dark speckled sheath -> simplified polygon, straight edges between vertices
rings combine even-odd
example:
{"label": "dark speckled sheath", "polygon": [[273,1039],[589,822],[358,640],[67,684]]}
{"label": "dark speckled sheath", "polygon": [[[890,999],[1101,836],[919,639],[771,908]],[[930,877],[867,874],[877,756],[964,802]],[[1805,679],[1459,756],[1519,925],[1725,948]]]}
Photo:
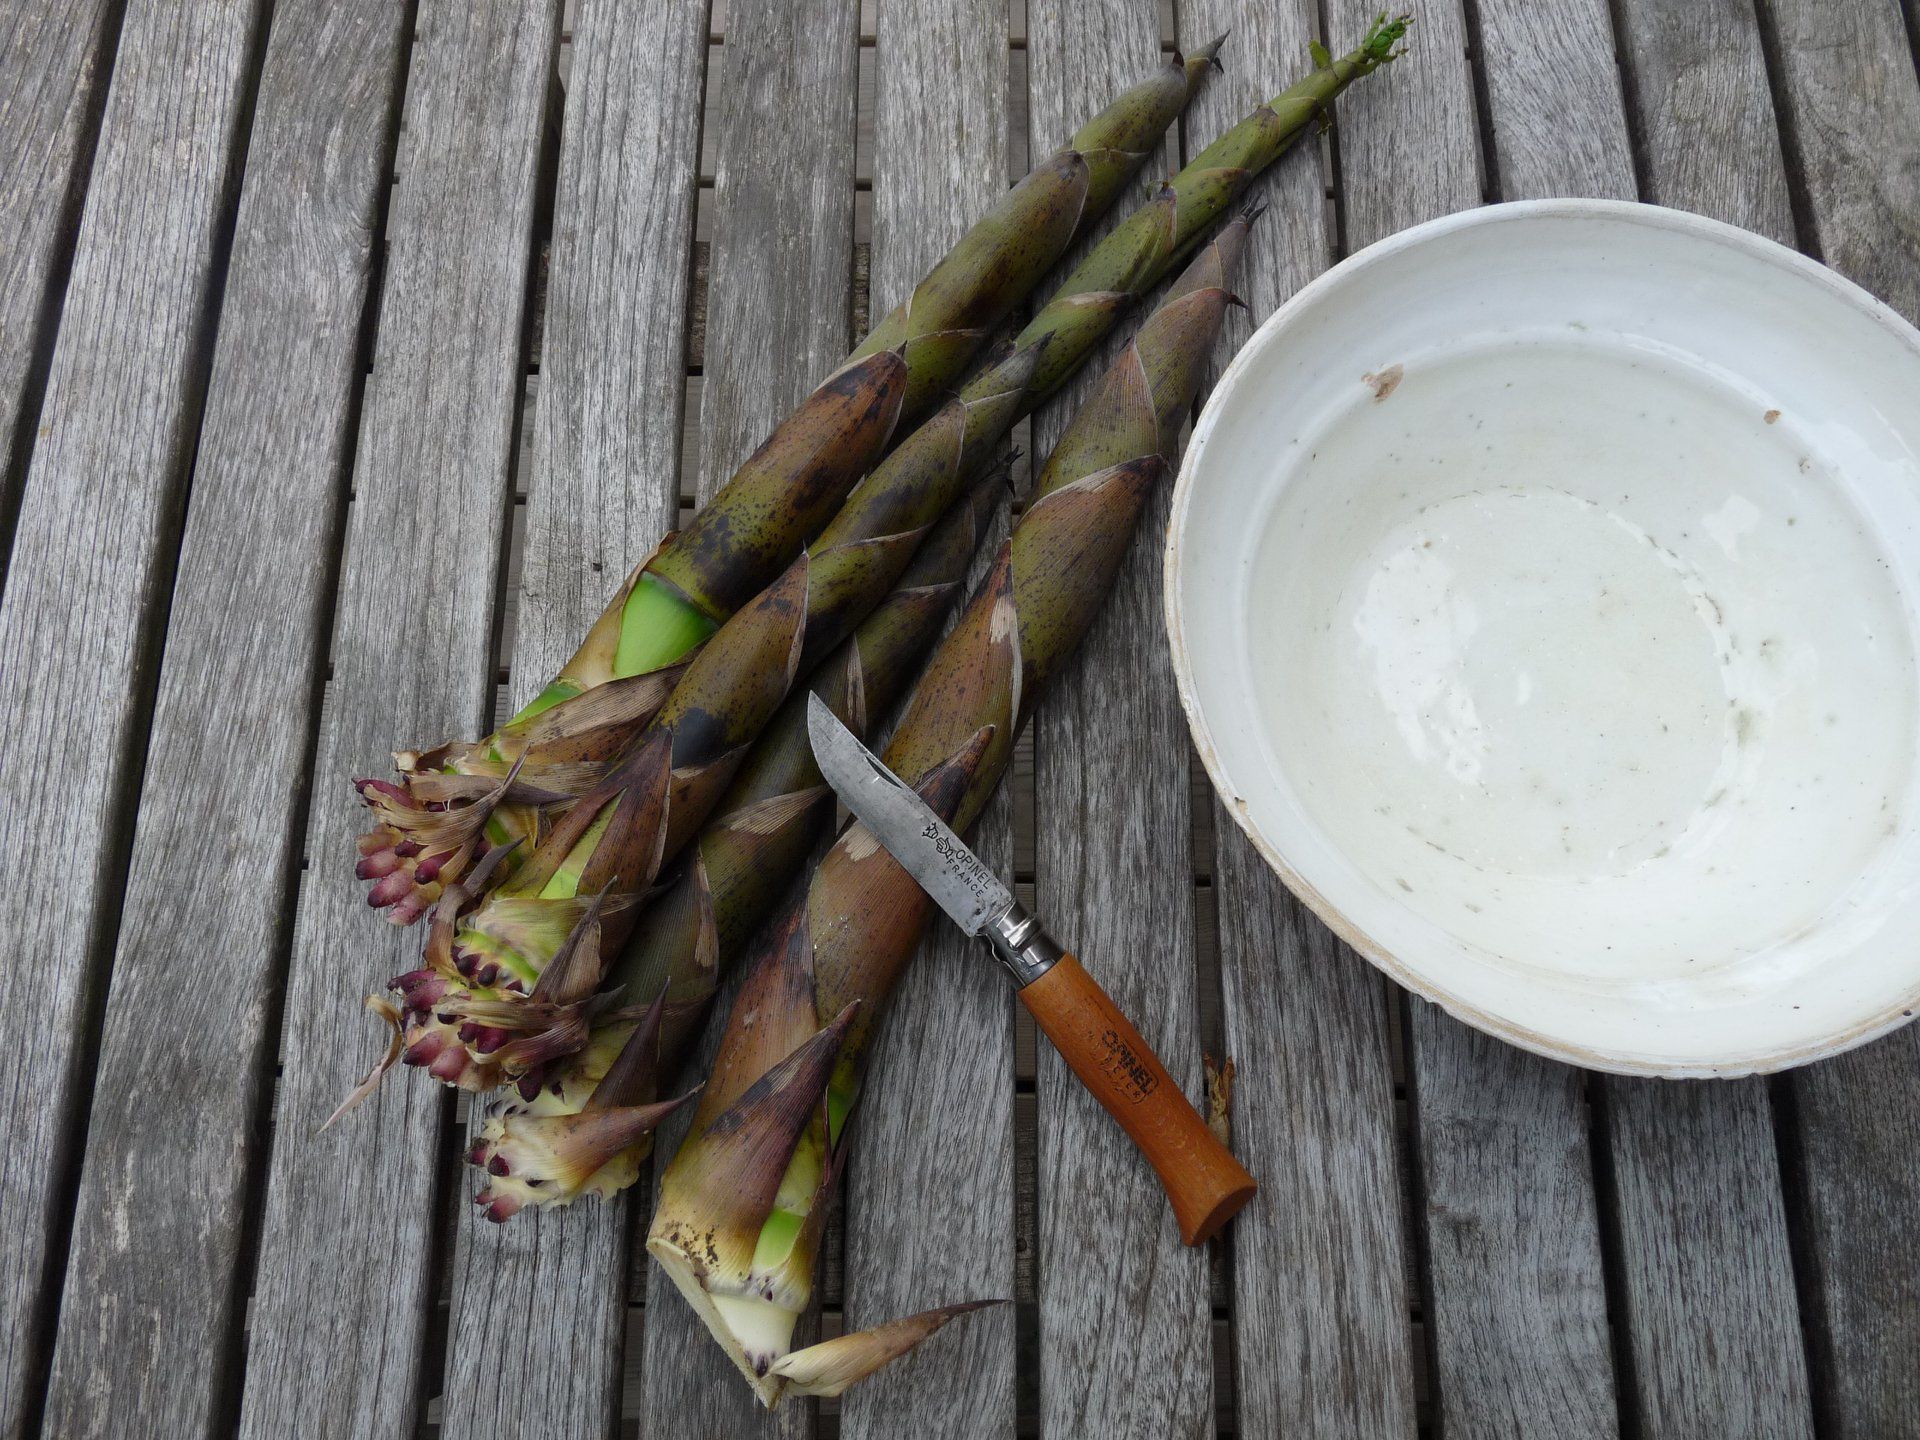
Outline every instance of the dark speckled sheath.
{"label": "dark speckled sheath", "polygon": [[[1167,470],[1178,418],[1190,405],[1232,296],[1224,284],[1247,231],[1244,217],[1228,225],[1139,332],[1074,421],[1035,488],[1035,498],[954,630],[939,645],[887,751],[887,762],[958,828],[970,824],[1004,772],[1037,694],[1083,637],[1117,574],[1147,496]],[[845,1105],[854,1104],[869,1039],[891,989],[916,947],[930,910],[924,893],[861,826],[853,825],[831,847],[810,878],[749,947],[748,968],[690,1134],[664,1174],[654,1236],[678,1241],[692,1228],[728,1236],[734,1249],[692,1262],[724,1286],[748,1276],[751,1245],[803,1129],[820,1146],[821,1100],[830,1090]],[[809,1088],[776,1116],[758,1102],[785,1061],[830,1036],[836,1052],[830,1073],[809,1073]],[[827,1188],[841,1155],[835,1153],[782,1273],[810,1278]]]}
{"label": "dark speckled sheath", "polygon": [[[1212,63],[1217,42],[1186,59],[1176,55],[1078,131],[1066,148],[1042,162],[964,236],[922,281],[908,301],[883,320],[847,361],[648,564],[648,573],[672,585],[698,609],[720,621],[767,585],[836,512],[852,486],[883,452],[897,420],[909,427],[959,378],[996,326],[1035,286],[1083,230],[1111,204],[1184,108]],[[810,411],[828,410],[827,423],[809,420]],[[818,405],[824,393],[839,404]]]}

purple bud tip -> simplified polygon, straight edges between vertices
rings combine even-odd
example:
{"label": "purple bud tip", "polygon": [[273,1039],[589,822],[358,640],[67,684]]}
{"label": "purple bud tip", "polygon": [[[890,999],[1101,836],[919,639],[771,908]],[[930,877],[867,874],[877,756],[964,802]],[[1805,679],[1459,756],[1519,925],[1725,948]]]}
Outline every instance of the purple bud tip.
{"label": "purple bud tip", "polygon": [[468,1150],[465,1157],[468,1164],[478,1167],[485,1164],[487,1153],[487,1146],[485,1141],[476,1141]]}
{"label": "purple bud tip", "polygon": [[396,903],[406,897],[413,888],[412,878],[402,871],[397,870],[384,876],[374,883],[368,894],[368,903],[377,907]]}
{"label": "purple bud tip", "polygon": [[500,977],[500,966],[494,962],[488,962],[480,967],[475,974],[476,982],[484,987],[492,987]]}
{"label": "purple bud tip", "polygon": [[469,1061],[465,1050],[455,1046],[449,1046],[435,1058],[429,1068],[429,1074],[437,1080],[450,1084],[458,1082],[466,1071]]}

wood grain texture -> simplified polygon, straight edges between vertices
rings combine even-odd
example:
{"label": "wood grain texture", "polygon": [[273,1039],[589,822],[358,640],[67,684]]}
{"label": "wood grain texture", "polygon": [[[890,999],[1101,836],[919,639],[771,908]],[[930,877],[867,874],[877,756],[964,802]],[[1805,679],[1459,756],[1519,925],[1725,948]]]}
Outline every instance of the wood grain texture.
{"label": "wood grain texture", "polygon": [[1635,199],[1635,180],[1608,0],[1559,0],[1548,6],[1521,0],[1477,0],[1481,70],[1485,78],[1493,154],[1488,159],[1502,200],[1566,196]]}
{"label": "wood grain texture", "polygon": [[1619,0],[1619,38],[1642,150],[1641,199],[1687,209],[1749,228],[1789,246],[1795,238],[1785,169],[1754,0]]}
{"label": "wood grain texture", "polygon": [[1529,1054],[1458,1023],[1425,1001],[1410,998],[1417,1140],[1423,1171],[1431,1293],[1428,1318],[1440,1412],[1449,1438],[1560,1434],[1602,1437],[1619,1434],[1582,1073]]}
{"label": "wood grain texture", "polygon": [[[801,398],[841,360],[850,346],[853,168],[858,0],[827,0],[799,7],[782,0],[739,0],[727,6],[726,42],[709,60],[708,89],[719,89],[716,173],[697,499],[705,502]],[[748,1440],[759,1435],[798,1440],[813,1434],[817,1407],[811,1400],[790,1400],[768,1413],[658,1266],[648,1265],[643,1367],[651,1440]],[[683,1136],[689,1116],[664,1128],[656,1154],[668,1158]],[[711,1028],[699,1068],[704,1073],[714,1039]],[[723,987],[717,1008],[722,1015],[733,990]]]}
{"label": "wood grain texture", "polygon": [[[943,1303],[1013,1295],[1013,1001],[1007,984],[981,948],[938,919],[898,987],[873,1054],[849,1167],[844,1288],[845,1327],[851,1331]],[[870,314],[890,314],[929,268],[1006,189],[1007,121],[1006,11],[1000,0],[888,0],[878,13],[875,175]],[[1016,1421],[1015,1313],[1004,1305],[965,1317],[904,1361],[849,1392],[842,1401],[842,1433],[848,1440],[1012,1436]],[[987,862],[1003,872],[1011,857],[1011,811],[1002,796],[980,821],[974,838]]]}
{"label": "wood grain texture", "polygon": [[[554,212],[516,634],[510,657],[513,708],[530,701],[573,649],[622,579],[676,522],[699,103],[706,57],[706,5],[698,0],[636,6],[617,0],[585,0],[575,22]],[[514,1311],[521,1344],[449,1346],[443,1389],[444,1433],[577,1440],[614,1433],[620,1398],[631,1214],[625,1198],[549,1211],[530,1209],[505,1226],[487,1223],[469,1203],[459,1205],[450,1324],[453,1335],[483,1335],[498,1326],[503,1303]],[[462,1202],[477,1189],[475,1172],[464,1172]]]}
{"label": "wood grain texture", "polygon": [[[1821,1432],[1848,1438],[1920,1434],[1920,1297],[1920,1032],[1910,1026],[1872,1045],[1796,1073],[1789,1080],[1796,1101],[1812,1328],[1815,1332],[1816,1400]],[[1920,322],[1920,150],[1909,138],[1920,132],[1920,92],[1899,10],[1883,0],[1849,0],[1845,4],[1771,0],[1790,160],[1798,160],[1814,240],[1827,263]]]}
{"label": "wood grain texture", "polygon": [[1920,128],[1920,89],[1900,7],[1886,0],[1762,0],[1776,32],[1780,88],[1789,140],[1789,161],[1797,164],[1814,234],[1808,237],[1828,264],[1880,296],[1910,320],[1920,319],[1920,147],[1910,139]]}
{"label": "wood grain texture", "polygon": [[[390,4],[305,1],[277,7],[261,77],[148,750],[147,768],[97,1066],[96,1085],[44,1430],[64,1437],[210,1433],[241,1317],[235,1310],[250,1179],[262,1157],[269,1032],[298,864],[297,830],[314,727],[311,705],[325,652],[327,557],[338,549],[363,315],[405,48],[398,14]],[[253,884],[182,884],[182,857],[204,855],[210,817],[247,817],[225,839],[218,868]],[[192,1206],[153,1203],[155,1175],[196,1198]]]}
{"label": "wood grain texture", "polygon": [[[1080,955],[1191,1097],[1200,1094],[1201,1054],[1195,993],[1193,893],[1188,867],[1190,816],[1185,731],[1160,626],[1160,557],[1151,538],[1163,534],[1170,486],[1150,499],[1117,584],[1085,642],[1035,717],[1035,876],[1037,911],[1062,943]],[[1183,1247],[1168,1200],[1147,1164],[1050,1044],[1037,1049],[1038,1279],[1042,1433],[1208,1437],[1213,1431],[1212,1347],[1206,1251]],[[1034,147],[1043,154],[1155,61],[1160,37],[1154,6],[1141,0],[1044,0],[1029,7],[1029,85]],[[1037,454],[1048,452],[1101,372],[1098,360],[1033,420]],[[1135,204],[1174,167],[1150,162],[1133,187]]]}
{"label": "wood grain texture", "polygon": [[1706,1440],[1727,1435],[1799,1438],[1813,1434],[1806,1357],[1799,1321],[1772,1121],[1764,1081],[1676,1082],[1609,1078],[1605,1088],[1618,1234],[1638,1433],[1652,1440]]}
{"label": "wood grain texture", "polygon": [[0,258],[0,554],[4,554],[6,524],[22,474],[15,466],[30,448],[31,437],[17,433],[37,412],[39,382],[59,304],[78,200],[84,188],[120,7],[111,0],[89,0],[81,5],[13,7],[0,40],[0,134],[10,138],[0,153],[0,236],[9,237]]}
{"label": "wood grain texture", "polygon": [[10,742],[0,754],[0,858],[9,877],[0,913],[14,962],[0,969],[0,1020],[16,1038],[0,1125],[0,1152],[9,1157],[0,1188],[0,1433],[17,1434],[46,1351],[34,1324],[52,1309],[50,1250],[64,1236],[90,1058],[85,1035],[116,929],[133,786],[146,740],[140,731],[155,658],[155,602],[163,604],[207,365],[209,320],[217,299],[218,241],[229,214],[259,13],[253,3],[195,7],[137,3],[124,20],[125,40],[108,99],[21,506],[0,618],[0,703]]}
{"label": "wood grain texture", "polygon": [[[1442,1422],[1450,1437],[1561,1433],[1604,1436],[1618,1431],[1587,1123],[1580,1075],[1472,1032],[1424,1002],[1413,1000],[1410,1030],[1418,1150],[1424,1183],[1431,1341]],[[1502,0],[1479,6],[1494,146],[1503,167],[1494,179],[1499,194],[1515,197],[1547,188],[1631,193],[1632,181],[1604,6],[1538,7]],[[1460,14],[1445,4],[1424,8],[1412,32],[1412,54],[1348,95],[1340,135],[1351,249],[1404,226],[1478,202],[1482,189]],[[1618,146],[1573,145],[1555,129],[1554,106],[1618,139]],[[1361,7],[1344,2],[1337,8],[1354,30],[1363,22]]]}
{"label": "wood grain texture", "polygon": [[[1263,1188],[1231,1230],[1231,1290],[1237,1399],[1236,1433],[1252,1440],[1366,1440],[1415,1434],[1415,1352],[1389,1039],[1388,988],[1374,970],[1345,947],[1285,889],[1223,807],[1215,803],[1213,830],[1225,1047],[1238,1066],[1233,1122],[1234,1147]],[[1332,251],[1319,146],[1308,146],[1283,160],[1255,191],[1272,206],[1250,235],[1237,285],[1250,312],[1229,312],[1221,352],[1230,355],[1277,306],[1330,263]],[[1308,6],[1274,3],[1245,14],[1236,0],[1189,1],[1180,12],[1184,40],[1193,41],[1233,24],[1224,74],[1214,77],[1189,113],[1189,147],[1210,140],[1285,82],[1320,29]],[[1340,102],[1339,139],[1347,140],[1345,109],[1361,98],[1358,89]],[[1329,44],[1351,44],[1350,32],[1336,26]]]}
{"label": "wood grain texture", "polygon": [[[1603,1081],[1623,1314],[1631,1359],[1630,1394],[1639,1433],[1651,1440],[1703,1440],[1730,1433],[1791,1437],[1809,1434],[1811,1421],[1806,1358],[1794,1285],[1771,1104],[1762,1079],[1683,1085],[1609,1077]],[[1793,224],[1758,26],[1749,0],[1677,5],[1669,0],[1624,0],[1617,13],[1642,148],[1642,198],[1713,216],[1792,244]]]}
{"label": "wood grain texture", "polygon": [[778,0],[745,0],[729,6],[727,40],[712,60],[707,85],[721,97],[706,328],[699,498],[703,503],[797,403],[842,360],[850,345],[853,160],[857,58],[857,9],[843,0],[794,5]]}
{"label": "wood grain texture", "polygon": [[[1467,38],[1458,0],[1424,5],[1402,44],[1403,57],[1349,90],[1338,102],[1335,141],[1339,156],[1345,251],[1349,254],[1410,225],[1479,204],[1484,196],[1472,83],[1465,59]],[[1342,52],[1358,43],[1379,11],[1366,0],[1326,0],[1329,47]]]}
{"label": "wood grain texture", "polygon": [[1218,876],[1226,1047],[1238,1066],[1233,1119],[1234,1145],[1263,1187],[1232,1233],[1232,1296],[1238,1405],[1236,1434],[1252,1437],[1411,1437],[1415,1432],[1416,1337],[1412,1325],[1389,1047],[1388,991],[1378,976],[1289,894],[1227,815],[1219,815]]}
{"label": "wood grain texture", "polygon": [[559,16],[559,0],[425,0],[418,13],[374,362],[362,419],[333,644],[333,677],[320,736],[306,849],[311,867],[299,901],[282,1039],[282,1076],[250,1331],[242,1434],[280,1436],[294,1417],[302,1435],[409,1437],[420,1423],[422,1347],[431,1304],[429,1267],[443,1219],[434,1213],[435,1180],[449,1107],[443,1094],[408,1074],[323,1134],[315,1131],[386,1042],[360,1009],[360,997],[418,961],[421,932],[388,927],[368,911],[350,872],[354,838],[366,822],[350,777],[385,773],[391,749],[484,732],[488,715],[495,588],[507,508],[539,152]]}

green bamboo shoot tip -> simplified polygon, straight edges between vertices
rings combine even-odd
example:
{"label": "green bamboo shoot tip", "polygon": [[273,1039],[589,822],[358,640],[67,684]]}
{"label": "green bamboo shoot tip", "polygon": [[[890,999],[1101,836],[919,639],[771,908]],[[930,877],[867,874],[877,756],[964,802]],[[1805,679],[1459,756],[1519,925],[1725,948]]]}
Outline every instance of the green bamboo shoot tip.
{"label": "green bamboo shoot tip", "polygon": [[714,632],[718,624],[667,583],[650,574],[642,574],[631,589],[623,609],[614,669],[616,677],[632,676],[676,662]]}

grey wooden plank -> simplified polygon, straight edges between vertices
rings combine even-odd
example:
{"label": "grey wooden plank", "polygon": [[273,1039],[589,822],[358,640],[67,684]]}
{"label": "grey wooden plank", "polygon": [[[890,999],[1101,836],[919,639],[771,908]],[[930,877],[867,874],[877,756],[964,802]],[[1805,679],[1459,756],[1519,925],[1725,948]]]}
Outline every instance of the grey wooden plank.
{"label": "grey wooden plank", "polygon": [[[1190,1096],[1200,1091],[1185,729],[1160,631],[1160,555],[1146,537],[1163,534],[1170,485],[1151,499],[1115,588],[1081,650],[1035,719],[1035,887],[1039,913],[1110,991]],[[1207,1251],[1183,1246],[1164,1194],[1150,1169],[1049,1044],[1036,1054],[1040,1423],[1043,1434],[1210,1437],[1214,1424]],[[1042,154],[1153,63],[1160,49],[1158,14],[1150,0],[1033,0],[1027,17],[1032,141]],[[1034,418],[1035,445],[1048,450],[1097,378],[1090,373]],[[1149,164],[1134,189],[1136,203],[1173,167]]]}
{"label": "grey wooden plank", "polygon": [[724,95],[714,193],[715,227],[709,266],[699,497],[709,496],[791,408],[842,359],[849,346],[853,165],[857,54],[851,12],[841,0],[800,7],[759,0],[728,5],[728,41],[710,63]]}
{"label": "grey wooden plank", "polygon": [[361,428],[333,644],[333,674],[318,749],[306,851],[312,864],[299,901],[282,1036],[282,1075],[251,1322],[241,1433],[278,1436],[294,1416],[303,1435],[411,1436],[420,1422],[423,1346],[440,1224],[433,1205],[449,1106],[435,1088],[403,1075],[325,1134],[317,1128],[385,1043],[360,1011],[359,997],[418,960],[421,933],[387,927],[368,911],[347,870],[363,817],[350,777],[383,773],[391,748],[484,731],[488,708],[496,575],[507,507],[539,153],[559,17],[559,0],[425,0],[419,11],[406,101],[407,159],[393,202],[374,366]]}
{"label": "grey wooden plank", "polygon": [[1563,0],[1552,6],[1530,4],[1525,0],[1479,0],[1480,69],[1485,78],[1492,155],[1488,157],[1500,198],[1510,200],[1566,195],[1636,199],[1635,182],[1608,0]]}
{"label": "grey wooden plank", "polygon": [[1415,1376],[1424,1354],[1409,1323],[1410,1298],[1392,1080],[1388,1060],[1388,994],[1376,975],[1282,887],[1229,817],[1221,813],[1219,856],[1223,992],[1227,1050],[1238,1065],[1233,1122],[1234,1144],[1265,1192],[1240,1218],[1233,1233],[1232,1305],[1238,1388],[1238,1436],[1406,1437],[1415,1433]]}
{"label": "grey wooden plank", "polygon": [[[511,669],[513,705],[528,702],[568,656],[622,579],[676,522],[700,90],[707,49],[705,0],[635,6],[616,0],[583,0],[576,19],[572,78],[564,116],[550,255],[545,332]],[[512,1297],[520,1344],[450,1346],[443,1385],[444,1427],[450,1435],[580,1438],[610,1433],[618,1421],[631,1213],[623,1199],[520,1214],[508,1225],[493,1225],[463,1202],[457,1224],[450,1326],[454,1335],[484,1334],[497,1325],[503,1297]],[[462,1201],[477,1187],[463,1174]]]}
{"label": "grey wooden plank", "polygon": [[1619,0],[1620,43],[1641,152],[1642,199],[1694,211],[1749,228],[1790,246],[1794,243],[1794,227],[1777,123],[1753,0]]}
{"label": "grey wooden plank", "polygon": [[[857,1124],[861,1132],[849,1173],[844,1305],[847,1330],[854,1330],[946,1302],[1013,1295],[1012,999],[997,972],[963,937],[940,925],[902,980],[875,1049]],[[890,313],[924,273],[1005,190],[1007,58],[1004,0],[890,0],[878,13],[875,209],[870,272],[874,313]],[[848,1393],[842,1404],[842,1435],[849,1437],[1012,1435],[1016,1421],[1014,1314],[1010,1305],[970,1315],[902,1363]],[[1009,813],[1002,796],[976,831],[989,864],[1008,863]],[[955,1036],[963,1036],[958,1064],[928,1063],[931,1056],[954,1053]]]}
{"label": "grey wooden plank", "polygon": [[1920,1033],[1911,1026],[1873,1045],[1800,1072],[1791,1081],[1799,1117],[1797,1152],[1805,1208],[1804,1231],[1819,1433],[1859,1439],[1920,1434],[1920,1382],[1910,1358],[1920,1351],[1920,1274],[1916,1270],[1916,1215],[1920,1213],[1920,1147],[1915,1144],[1920,1106]]}
{"label": "grey wooden plank", "polygon": [[1910,320],[1920,314],[1920,144],[1920,94],[1901,10],[1890,0],[1765,0],[1762,18],[1770,18],[1777,35],[1778,84],[1790,143],[1788,157],[1805,192],[1812,241],[1826,262],[1886,300]]}
{"label": "grey wooden plank", "polygon": [[35,1329],[51,1312],[88,1080],[87,1032],[114,936],[146,700],[200,402],[218,277],[216,249],[229,209],[257,35],[255,5],[195,9],[140,3],[124,18],[124,44],[111,86],[20,509],[0,619],[0,703],[10,740],[0,758],[0,856],[10,877],[0,914],[15,960],[0,973],[0,1016],[16,1037],[0,1140],[9,1162],[0,1183],[0,1354],[0,1431],[15,1433],[31,1405],[49,1339]]}
{"label": "grey wooden plank", "polygon": [[[1816,1342],[1816,1399],[1821,1432],[1848,1437],[1920,1434],[1920,1373],[1911,1362],[1920,1349],[1920,1031],[1911,1026],[1870,1046],[1795,1073],[1789,1082],[1798,1115],[1797,1155],[1804,1201],[1808,1293]],[[1848,0],[1847,4],[1771,0],[1766,9],[1776,30],[1778,77],[1791,161],[1797,161],[1814,242],[1828,263],[1889,302],[1910,320],[1920,320],[1920,98],[1900,12],[1884,0]]]}
{"label": "grey wooden plank", "polygon": [[0,44],[0,132],[11,141],[0,154],[0,234],[10,238],[0,259],[0,564],[3,560],[8,523],[32,440],[20,428],[33,422],[61,297],[75,222],[89,167],[120,11],[114,0],[94,0],[78,6],[16,7],[9,19],[9,32]]}
{"label": "grey wooden plank", "polygon": [[[1350,253],[1407,226],[1480,203],[1483,189],[1472,84],[1465,60],[1467,38],[1458,0],[1442,0],[1439,4],[1423,5],[1402,46],[1404,57],[1350,90],[1339,101],[1334,139],[1339,154],[1345,249]],[[1363,34],[1379,10],[1361,0],[1327,0],[1326,13],[1331,45],[1350,46]]]}
{"label": "grey wooden plank", "polygon": [[[1587,1124],[1579,1075],[1469,1031],[1426,1003],[1414,1000],[1410,1030],[1431,1294],[1429,1324],[1442,1422],[1449,1435],[1614,1434],[1617,1422]],[[1532,7],[1511,1],[1479,7],[1495,153],[1501,157],[1503,193],[1526,194],[1555,186],[1591,191],[1632,186],[1604,6]],[[1474,204],[1483,194],[1461,12],[1454,5],[1423,8],[1406,59],[1350,94],[1344,107],[1340,140],[1349,244],[1354,249],[1415,222]],[[1569,143],[1558,127],[1572,118],[1620,139],[1619,148]],[[1345,28],[1358,31],[1366,8],[1345,0],[1334,8]]]}
{"label": "grey wooden plank", "polygon": [[[1603,1082],[1624,1310],[1638,1433],[1653,1440],[1733,1434],[1807,1435],[1811,1422],[1805,1349],[1801,1334],[1770,1100],[1764,1080],[1685,1085],[1611,1078]],[[1665,0],[1623,0],[1617,16],[1641,148],[1643,198],[1715,216],[1791,244],[1793,224],[1758,26],[1749,0],[1682,5]]]}
{"label": "grey wooden plank", "polygon": [[[1231,1228],[1231,1296],[1237,1376],[1237,1434],[1252,1439],[1411,1436],[1415,1427],[1413,1342],[1389,1035],[1387,986],[1287,892],[1225,811],[1214,802],[1214,856],[1225,1047],[1238,1066],[1233,1124],[1234,1147],[1260,1181],[1262,1192]],[[1320,30],[1311,5],[1276,3],[1247,12],[1234,0],[1190,0],[1180,8],[1184,39],[1192,42],[1233,24],[1225,73],[1213,78],[1189,114],[1189,146],[1208,141],[1282,86]],[[1251,234],[1238,281],[1251,313],[1230,313],[1221,351],[1228,354],[1254,327],[1331,260],[1320,146],[1307,146],[1258,183],[1271,208]],[[1351,41],[1347,31],[1336,29],[1329,42]]]}
{"label": "grey wooden plank", "polygon": [[[219,1418],[241,1318],[235,1307],[251,1178],[261,1158],[271,1020],[299,856],[296,844],[327,624],[324,606],[341,525],[362,326],[405,48],[398,12],[375,0],[345,6],[305,0],[277,7],[263,67],[166,642],[106,1014],[44,1432],[67,1437],[210,1433]],[[225,840],[220,867],[255,884],[181,885],[181,858],[203,852],[210,817],[246,817]],[[157,1174],[196,1198],[192,1207],[152,1203]],[[155,1113],[193,1117],[190,1125],[155,1125]],[[153,1325],[154,1305],[165,1304],[169,1331]],[[230,741],[245,736],[244,761]]]}
{"label": "grey wooden plank", "polygon": [[1607,1123],[1614,1187],[1638,1433],[1651,1439],[1707,1440],[1722,1435],[1811,1436],[1812,1413],[1772,1121],[1764,1081],[1678,1082],[1607,1080]]}
{"label": "grey wooden plank", "polygon": [[[704,503],[798,400],[842,359],[849,344],[858,0],[835,0],[800,8],[777,0],[728,0],[725,43],[709,60],[708,86],[719,84],[726,99],[719,113],[696,498]],[[754,1436],[806,1437],[815,1433],[815,1402],[793,1399],[767,1413],[658,1266],[648,1265],[643,1372],[650,1413],[645,1434],[657,1440],[745,1440]],[[684,1134],[688,1116],[668,1125],[658,1140],[657,1154],[668,1157]]]}
{"label": "grey wooden plank", "polygon": [[1413,998],[1411,1031],[1431,1289],[1429,1323],[1442,1425],[1449,1437],[1560,1434],[1602,1437],[1619,1433],[1581,1071],[1540,1059],[1460,1024],[1425,1002]]}

